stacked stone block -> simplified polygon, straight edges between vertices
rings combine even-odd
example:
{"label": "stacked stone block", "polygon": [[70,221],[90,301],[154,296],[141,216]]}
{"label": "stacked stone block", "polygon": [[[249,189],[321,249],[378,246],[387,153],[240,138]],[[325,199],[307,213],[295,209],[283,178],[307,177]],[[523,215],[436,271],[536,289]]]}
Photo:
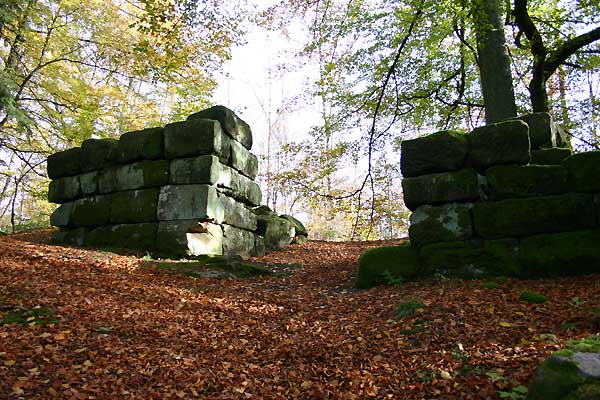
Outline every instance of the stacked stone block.
{"label": "stacked stone block", "polygon": [[160,127],[125,133],[118,140],[106,139],[92,139],[84,141],[82,146],[51,155],[47,161],[48,175],[52,180],[49,187],[49,201],[61,204],[51,216],[51,225],[61,228],[55,235],[55,241],[77,245],[119,247],[146,250],[172,256],[211,254],[218,255],[234,254],[248,256],[264,253],[264,238],[256,233],[257,219],[251,208],[261,203],[261,189],[254,181],[258,168],[258,160],[251,152],[252,134],[248,125],[227,108],[217,106],[189,116],[187,120]]}
{"label": "stacked stone block", "polygon": [[467,134],[454,131],[444,131],[402,143],[402,163],[404,199],[407,206],[412,212],[409,231],[411,246],[417,250],[421,267],[425,270],[459,276],[503,275],[516,276],[563,275],[600,271],[600,178],[600,152],[572,154],[569,148],[550,147],[567,144],[547,113],[536,113],[520,118],[478,128]]}

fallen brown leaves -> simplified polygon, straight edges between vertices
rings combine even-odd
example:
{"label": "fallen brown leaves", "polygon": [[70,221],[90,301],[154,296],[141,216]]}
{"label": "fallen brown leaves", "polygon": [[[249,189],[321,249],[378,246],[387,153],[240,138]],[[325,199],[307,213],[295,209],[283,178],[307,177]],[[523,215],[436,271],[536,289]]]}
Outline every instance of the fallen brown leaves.
{"label": "fallen brown leaves", "polygon": [[[482,289],[479,281],[431,281],[360,291],[353,288],[358,256],[368,247],[385,245],[391,242],[349,243],[312,242],[264,257],[264,261],[305,264],[287,277],[260,277],[242,280],[207,280],[154,272],[139,267],[140,258],[21,241],[11,236],[0,239],[0,306],[30,309],[37,307],[53,310],[57,322],[44,326],[33,323],[0,325],[0,398],[72,398],[76,399],[145,398],[197,398],[228,399],[259,398],[346,399],[365,398],[426,399],[436,398],[461,399],[498,398],[499,391],[526,384],[538,363],[567,339],[588,336],[594,329],[588,309],[600,306],[600,284],[597,276],[533,281],[509,281],[495,289]],[[396,307],[408,293],[421,299],[425,305],[416,316],[397,322],[391,320]],[[519,293],[526,289],[541,292],[550,300],[538,306],[519,301]]]}

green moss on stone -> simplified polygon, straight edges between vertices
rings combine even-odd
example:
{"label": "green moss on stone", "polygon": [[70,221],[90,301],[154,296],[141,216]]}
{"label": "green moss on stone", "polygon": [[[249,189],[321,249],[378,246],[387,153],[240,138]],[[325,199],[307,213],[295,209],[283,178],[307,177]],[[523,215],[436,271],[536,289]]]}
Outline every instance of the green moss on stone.
{"label": "green moss on stone", "polygon": [[190,119],[192,120],[178,122],[166,125],[164,130],[165,152],[165,157],[169,159],[190,157],[209,154],[220,155],[222,146],[222,137],[223,133],[219,122],[215,120],[205,119]]}
{"label": "green moss on stone", "polygon": [[410,220],[409,234],[411,239],[411,243],[418,247],[428,243],[447,242],[470,239],[472,235],[472,226],[470,212],[471,204],[450,204],[441,206],[422,206],[416,209],[411,215]]}
{"label": "green moss on stone", "polygon": [[531,159],[530,164],[541,165],[559,165],[567,158],[572,155],[571,149],[565,148],[548,148],[550,149],[533,150],[531,153]]}
{"label": "green moss on stone", "polygon": [[212,185],[217,183],[219,179],[221,170],[221,165],[218,158],[213,155],[203,155],[198,157],[178,159],[172,161],[170,167],[170,175],[169,180],[171,184],[207,184]]}
{"label": "green moss on stone", "polygon": [[119,162],[124,163],[141,160],[150,160],[163,158],[163,149],[164,145],[163,134],[164,129],[161,126],[156,128],[149,128],[138,131],[128,132],[122,135],[119,140],[117,152],[117,157]]}
{"label": "green moss on stone", "polygon": [[480,278],[486,276],[520,276],[520,268],[516,260],[516,254],[518,250],[518,244],[516,240],[507,239],[481,242],[477,241],[461,241],[431,244],[424,246],[420,249],[421,262],[427,270],[447,276],[470,278]]}
{"label": "green moss on stone", "polygon": [[413,279],[424,274],[424,270],[420,267],[417,251],[411,247],[396,246],[398,247],[383,247],[371,249],[362,254],[360,258],[356,286],[359,288],[366,289],[384,283],[384,274],[388,274],[395,278],[401,278],[407,280]]}
{"label": "green moss on stone", "polygon": [[498,238],[527,236],[542,233],[559,232],[567,230],[575,230],[593,227],[595,223],[595,219],[593,199],[591,195],[575,193],[563,195],[504,200],[496,202],[484,202],[476,203],[473,210],[475,232],[483,238]]}
{"label": "green moss on stone", "polygon": [[575,154],[567,158],[562,162],[568,171],[569,177],[569,185],[575,190],[581,192],[600,192],[600,179],[597,178],[600,176],[600,151],[592,151],[590,152]]}
{"label": "green moss on stone", "polygon": [[156,209],[158,201],[159,188],[153,188],[140,190],[119,192],[112,194],[111,208],[110,213],[110,223],[115,224],[139,223],[148,222],[152,222],[157,220]]}
{"label": "green moss on stone", "polygon": [[81,168],[82,172],[89,172],[102,169],[115,163],[117,156],[118,141],[114,139],[88,139],[83,142],[81,148]]}
{"label": "green moss on stone", "polygon": [[448,130],[422,137],[410,140],[404,140],[401,144],[401,169],[404,177],[415,177],[420,175],[457,170],[463,168],[468,149],[468,144],[464,132]]}
{"label": "green moss on stone", "polygon": [[252,133],[249,125],[235,114],[233,111],[223,106],[218,105],[187,116],[188,120],[201,119],[206,119],[219,121],[220,125],[225,133],[242,144],[246,149],[250,150],[252,147]]}
{"label": "green moss on stone", "polygon": [[47,160],[47,167],[48,177],[51,179],[56,179],[61,177],[78,175],[81,171],[81,147],[76,147],[71,149],[70,149],[50,155]]}
{"label": "green moss on stone", "polygon": [[501,199],[523,197],[539,196],[564,193],[568,191],[567,180],[567,171],[561,166],[534,166],[504,165],[491,167],[486,170],[486,175],[488,182],[491,196],[496,199]]}
{"label": "green moss on stone", "polygon": [[308,234],[306,227],[299,220],[294,217],[290,215],[284,214],[283,214],[279,216],[279,217],[289,221],[289,222],[293,224],[296,232],[297,237],[298,236],[307,236]]}
{"label": "green moss on stone", "polygon": [[575,275],[600,272],[600,234],[600,230],[579,231],[540,235],[524,238],[520,243],[519,263],[523,266],[525,275],[529,277],[561,276],[570,275]]}
{"label": "green moss on stone", "polygon": [[544,303],[547,301],[547,297],[542,294],[532,291],[523,291],[520,295],[520,300],[528,303],[535,304],[539,304]]}
{"label": "green moss on stone", "polygon": [[479,198],[479,186],[477,174],[474,169],[464,169],[459,171],[453,172],[424,175],[418,177],[408,178],[404,178],[402,182],[404,198],[404,202],[409,209],[414,210],[421,205],[431,205],[464,201],[471,201]]}
{"label": "green moss on stone", "polygon": [[564,400],[600,400],[600,383],[591,383],[589,384],[585,384],[580,386],[569,394]]}
{"label": "green moss on stone", "polygon": [[109,223],[110,215],[111,195],[98,195],[100,196],[89,197],[77,200],[74,203],[71,217],[71,221],[74,226],[88,227],[105,225]]}
{"label": "green moss on stone", "polygon": [[517,120],[513,120],[484,126],[477,128],[467,135],[469,142],[469,160],[472,165],[477,168],[486,168],[494,165],[505,164],[527,164],[530,160],[530,153],[529,128],[524,122]]}

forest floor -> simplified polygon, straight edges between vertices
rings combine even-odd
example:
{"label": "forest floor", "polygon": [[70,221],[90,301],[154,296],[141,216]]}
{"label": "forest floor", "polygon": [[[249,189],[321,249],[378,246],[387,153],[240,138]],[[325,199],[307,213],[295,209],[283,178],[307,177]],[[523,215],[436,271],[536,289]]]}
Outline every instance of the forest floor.
{"label": "forest floor", "polygon": [[[0,321],[0,383],[0,398],[150,399],[183,398],[236,399],[314,398],[449,399],[520,398],[539,362],[569,339],[585,337],[598,331],[591,309],[600,307],[600,276],[525,281],[509,280],[492,289],[477,280],[432,280],[361,290],[353,288],[359,255],[368,248],[402,243],[398,241],[332,243],[315,241],[270,254],[260,261],[303,264],[286,275],[235,279],[203,279],[143,267],[143,258],[48,245],[47,233],[12,235],[0,238]],[[542,293],[549,298],[545,304],[531,304],[518,300],[523,289]],[[404,319],[394,313],[403,302]],[[23,317],[22,323],[5,323]]]}

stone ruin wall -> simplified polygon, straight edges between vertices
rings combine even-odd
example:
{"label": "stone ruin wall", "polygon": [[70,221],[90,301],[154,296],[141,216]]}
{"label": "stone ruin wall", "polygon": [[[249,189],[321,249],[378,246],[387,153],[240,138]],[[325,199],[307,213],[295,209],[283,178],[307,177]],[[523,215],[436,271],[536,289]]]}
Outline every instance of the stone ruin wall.
{"label": "stone ruin wall", "polygon": [[409,232],[411,246],[417,250],[419,263],[425,270],[459,276],[503,275],[508,276],[528,276],[561,275],[600,271],[600,151],[572,154],[560,132],[546,113],[535,113],[513,120],[478,128],[467,134],[448,130],[402,143],[402,167],[404,199],[407,206],[412,211]]}
{"label": "stone ruin wall", "polygon": [[[252,208],[261,204],[261,189],[254,181],[258,168],[258,159],[251,153],[252,137],[250,127],[230,110],[217,106],[189,116],[187,120],[160,127],[125,133],[118,139],[88,139],[81,146],[51,155],[47,161],[48,175],[52,180],[49,187],[49,201],[61,204],[51,216],[51,225],[61,228],[53,235],[56,242],[82,246],[131,248],[172,256],[237,254],[243,256],[262,255],[265,251],[265,227],[260,228]],[[292,226],[286,222],[287,235],[282,244],[289,244]]]}

